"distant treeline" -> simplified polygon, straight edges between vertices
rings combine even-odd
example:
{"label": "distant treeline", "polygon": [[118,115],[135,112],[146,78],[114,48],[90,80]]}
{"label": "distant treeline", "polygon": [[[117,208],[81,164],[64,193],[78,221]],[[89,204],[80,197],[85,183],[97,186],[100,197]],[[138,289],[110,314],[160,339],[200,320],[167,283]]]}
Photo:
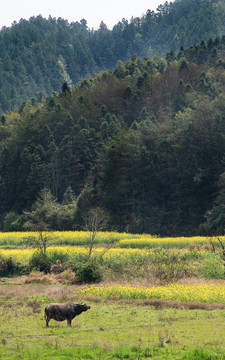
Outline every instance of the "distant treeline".
{"label": "distant treeline", "polygon": [[140,57],[165,56],[166,52],[173,50],[177,53],[181,46],[188,47],[203,40],[207,41],[211,37],[222,36],[225,32],[225,1],[211,0],[176,0],[172,3],[167,3],[159,6],[156,12],[149,10],[142,18],[133,18],[129,21],[124,19],[109,30],[103,21],[97,31],[88,29],[86,20],[72,23],[62,19],[36,17],[32,17],[29,21],[23,20],[14,23],[11,28],[3,28],[0,33],[0,113],[4,113],[10,108],[14,109],[30,99],[39,97],[40,93],[44,96],[48,96],[54,91],[60,91],[62,83],[66,81],[70,85],[75,84],[82,78],[88,75],[92,76],[100,71],[114,69],[118,60],[127,61],[134,53]]}

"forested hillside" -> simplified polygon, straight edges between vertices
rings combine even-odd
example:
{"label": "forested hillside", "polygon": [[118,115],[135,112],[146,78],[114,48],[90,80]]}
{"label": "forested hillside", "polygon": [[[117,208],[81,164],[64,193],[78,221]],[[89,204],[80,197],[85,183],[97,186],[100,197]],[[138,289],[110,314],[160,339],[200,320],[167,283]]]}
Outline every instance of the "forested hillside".
{"label": "forested hillside", "polygon": [[225,147],[225,36],[215,38],[186,49],[184,48],[175,56],[174,52],[167,53],[166,59],[150,58],[141,59],[135,55],[125,62],[119,61],[115,70],[102,72],[94,77],[87,77],[71,89],[65,82],[59,94],[54,93],[48,98],[40,97],[38,101],[29,101],[17,111],[9,111],[1,117],[0,128],[0,199],[1,225],[3,230],[17,230],[24,229],[26,225],[26,211],[41,206],[51,229],[81,229],[83,216],[90,208],[98,206],[110,216],[109,228],[125,231],[144,232],[166,235],[189,235],[214,232],[224,232],[224,209],[225,175],[224,161]]}
{"label": "forested hillside", "polygon": [[172,3],[166,3],[158,7],[156,13],[150,10],[141,18],[133,18],[128,21],[124,19],[109,30],[103,21],[97,31],[88,28],[85,19],[69,24],[66,20],[53,18],[45,19],[40,16],[32,18],[28,21],[22,20],[18,23],[14,23],[11,28],[3,28],[0,33],[0,114],[12,107],[14,109],[30,99],[38,97],[40,93],[44,96],[48,96],[54,91],[60,91],[62,83],[66,81],[69,85],[75,84],[82,78],[88,75],[92,76],[100,71],[114,69],[118,60],[127,61],[134,53],[141,57],[164,56],[169,51],[178,51],[181,46],[188,47],[203,40],[207,41],[210,37],[214,39],[217,35],[222,36],[225,32],[225,0],[176,0]]}

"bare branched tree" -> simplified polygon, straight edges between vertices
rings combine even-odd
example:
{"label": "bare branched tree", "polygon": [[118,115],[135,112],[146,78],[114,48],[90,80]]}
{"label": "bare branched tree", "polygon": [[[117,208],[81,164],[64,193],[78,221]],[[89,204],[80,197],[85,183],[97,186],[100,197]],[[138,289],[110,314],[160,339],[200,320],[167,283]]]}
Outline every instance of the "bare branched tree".
{"label": "bare branched tree", "polygon": [[89,261],[93,252],[95,243],[95,239],[98,232],[106,230],[109,220],[109,214],[103,209],[99,207],[95,207],[90,209],[87,214],[82,215],[84,221],[85,227],[85,229],[88,233],[88,239],[89,237],[88,246],[89,249],[88,254],[88,261]]}

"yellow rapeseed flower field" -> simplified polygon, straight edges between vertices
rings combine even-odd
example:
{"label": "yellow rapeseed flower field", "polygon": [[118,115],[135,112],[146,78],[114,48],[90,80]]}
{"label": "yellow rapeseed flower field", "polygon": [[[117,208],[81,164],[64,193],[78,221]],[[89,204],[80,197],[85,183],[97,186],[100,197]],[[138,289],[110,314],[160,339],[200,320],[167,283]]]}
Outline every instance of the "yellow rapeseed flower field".
{"label": "yellow rapeseed flower field", "polygon": [[[170,262],[175,263],[192,259],[200,259],[204,257],[205,251],[203,250],[200,251],[195,249],[191,251],[187,250],[181,252],[176,249],[167,250],[147,249],[114,248],[108,249],[104,247],[100,247],[93,249],[91,256],[100,260],[106,265],[120,264],[143,264],[147,262],[160,263],[165,263],[165,272]],[[88,246],[51,246],[47,248],[47,254],[52,261],[62,258],[61,254],[65,260],[64,254],[69,259],[73,259],[74,261],[83,260],[87,258],[89,251]],[[27,248],[1,249],[0,247],[0,256],[7,259],[10,258],[18,263],[24,264],[28,264],[29,261],[37,248]]]}
{"label": "yellow rapeseed flower field", "polygon": [[[123,263],[141,264],[146,261],[150,260],[154,262],[168,262],[168,258],[171,261],[180,261],[180,259],[185,260],[189,258],[194,259],[199,259],[203,256],[205,252],[203,251],[192,250],[194,251],[187,250],[180,252],[176,249],[172,249],[168,251],[164,250],[146,249],[114,248],[108,249],[103,247],[99,247],[94,249],[93,248],[92,257],[102,258],[103,263],[109,265],[113,263]],[[58,255],[62,254],[68,256],[68,258],[78,259],[87,257],[89,250],[88,246],[51,246],[47,248],[47,254],[50,259]],[[25,264],[28,263],[35,251],[37,251],[37,248],[18,248],[16,249],[0,249],[0,257],[7,258],[11,258],[16,262]]]}
{"label": "yellow rapeseed flower field", "polygon": [[169,301],[190,302],[218,303],[225,304],[225,284],[208,284],[186,285],[175,283],[165,286],[154,286],[150,287],[122,285],[102,286],[84,286],[81,291],[82,294],[92,296],[107,298],[111,298],[116,297],[124,299],[161,299]]}
{"label": "yellow rapeseed flower field", "polygon": [[[105,248],[97,248],[93,250],[92,256],[97,257],[103,257],[105,263],[108,263],[116,261],[124,261],[128,260],[133,262],[137,262],[145,259],[150,256],[154,256],[153,252],[143,249],[127,249],[113,248],[108,250]],[[70,246],[53,246],[48,248],[47,249],[47,254],[51,258],[52,255],[56,253],[66,254],[67,255],[74,258],[79,257],[83,257],[87,256],[89,251],[88,247]],[[36,250],[38,249],[34,248],[28,248],[26,249],[0,249],[0,256],[4,258],[11,258],[16,261],[20,263],[27,263]]]}
{"label": "yellow rapeseed flower field", "polygon": [[[201,245],[210,244],[211,241],[214,244],[218,244],[218,237],[208,237],[196,236],[194,237],[173,237],[159,238],[143,237],[138,239],[136,238],[122,239],[118,242],[118,246],[122,248],[154,248],[158,247],[163,248],[186,248],[190,246],[192,244]],[[220,236],[220,238],[223,242],[225,240],[225,236]]]}
{"label": "yellow rapeseed flower field", "polygon": [[[43,232],[43,236],[46,236],[50,245],[80,245],[85,244],[89,242],[90,233],[86,231],[55,231],[51,232]],[[25,245],[32,246],[38,238],[39,234],[38,232],[0,232],[0,246],[8,245],[21,246]],[[133,235],[125,233],[110,232],[104,231],[106,232],[99,232],[96,234],[95,243],[106,243],[117,242],[121,239],[132,237],[135,238],[140,238],[147,235]]]}
{"label": "yellow rapeseed flower field", "polygon": [[[113,232],[109,232],[99,232],[96,234],[95,243],[100,244],[114,243],[121,248],[168,248],[186,248],[193,244],[202,245],[211,243],[218,244],[217,237],[202,237],[198,236],[194,237],[170,237],[164,238],[154,237],[148,234],[132,234]],[[55,231],[53,232],[43,232],[43,236],[47,236],[49,245],[81,245],[88,244],[90,234],[86,231]],[[0,247],[6,246],[17,247],[25,246],[30,247],[34,246],[39,234],[36,232],[7,232],[3,233],[0,233]],[[225,239],[225,235],[220,237],[223,242]]]}
{"label": "yellow rapeseed flower field", "polygon": [[13,259],[13,261],[24,264],[27,264],[35,251],[35,249],[0,249],[0,257],[2,257],[6,259],[11,258]]}

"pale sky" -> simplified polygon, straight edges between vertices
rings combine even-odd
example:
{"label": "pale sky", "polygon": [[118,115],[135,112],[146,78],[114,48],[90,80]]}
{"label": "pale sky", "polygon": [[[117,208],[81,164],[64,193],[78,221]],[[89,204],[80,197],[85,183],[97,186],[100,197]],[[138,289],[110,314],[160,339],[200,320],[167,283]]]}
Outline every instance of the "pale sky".
{"label": "pale sky", "polygon": [[0,29],[4,26],[10,27],[14,20],[18,22],[21,18],[28,19],[33,16],[42,15],[45,19],[50,15],[57,18],[60,17],[71,22],[79,21],[86,18],[88,27],[91,28],[98,29],[101,21],[103,21],[108,27],[110,29],[116,24],[124,18],[129,21],[132,16],[139,17],[145,14],[148,9],[155,11],[158,5],[162,4],[167,0],[131,0],[127,1],[119,0],[112,0],[110,1],[104,0],[36,0],[0,0]]}

